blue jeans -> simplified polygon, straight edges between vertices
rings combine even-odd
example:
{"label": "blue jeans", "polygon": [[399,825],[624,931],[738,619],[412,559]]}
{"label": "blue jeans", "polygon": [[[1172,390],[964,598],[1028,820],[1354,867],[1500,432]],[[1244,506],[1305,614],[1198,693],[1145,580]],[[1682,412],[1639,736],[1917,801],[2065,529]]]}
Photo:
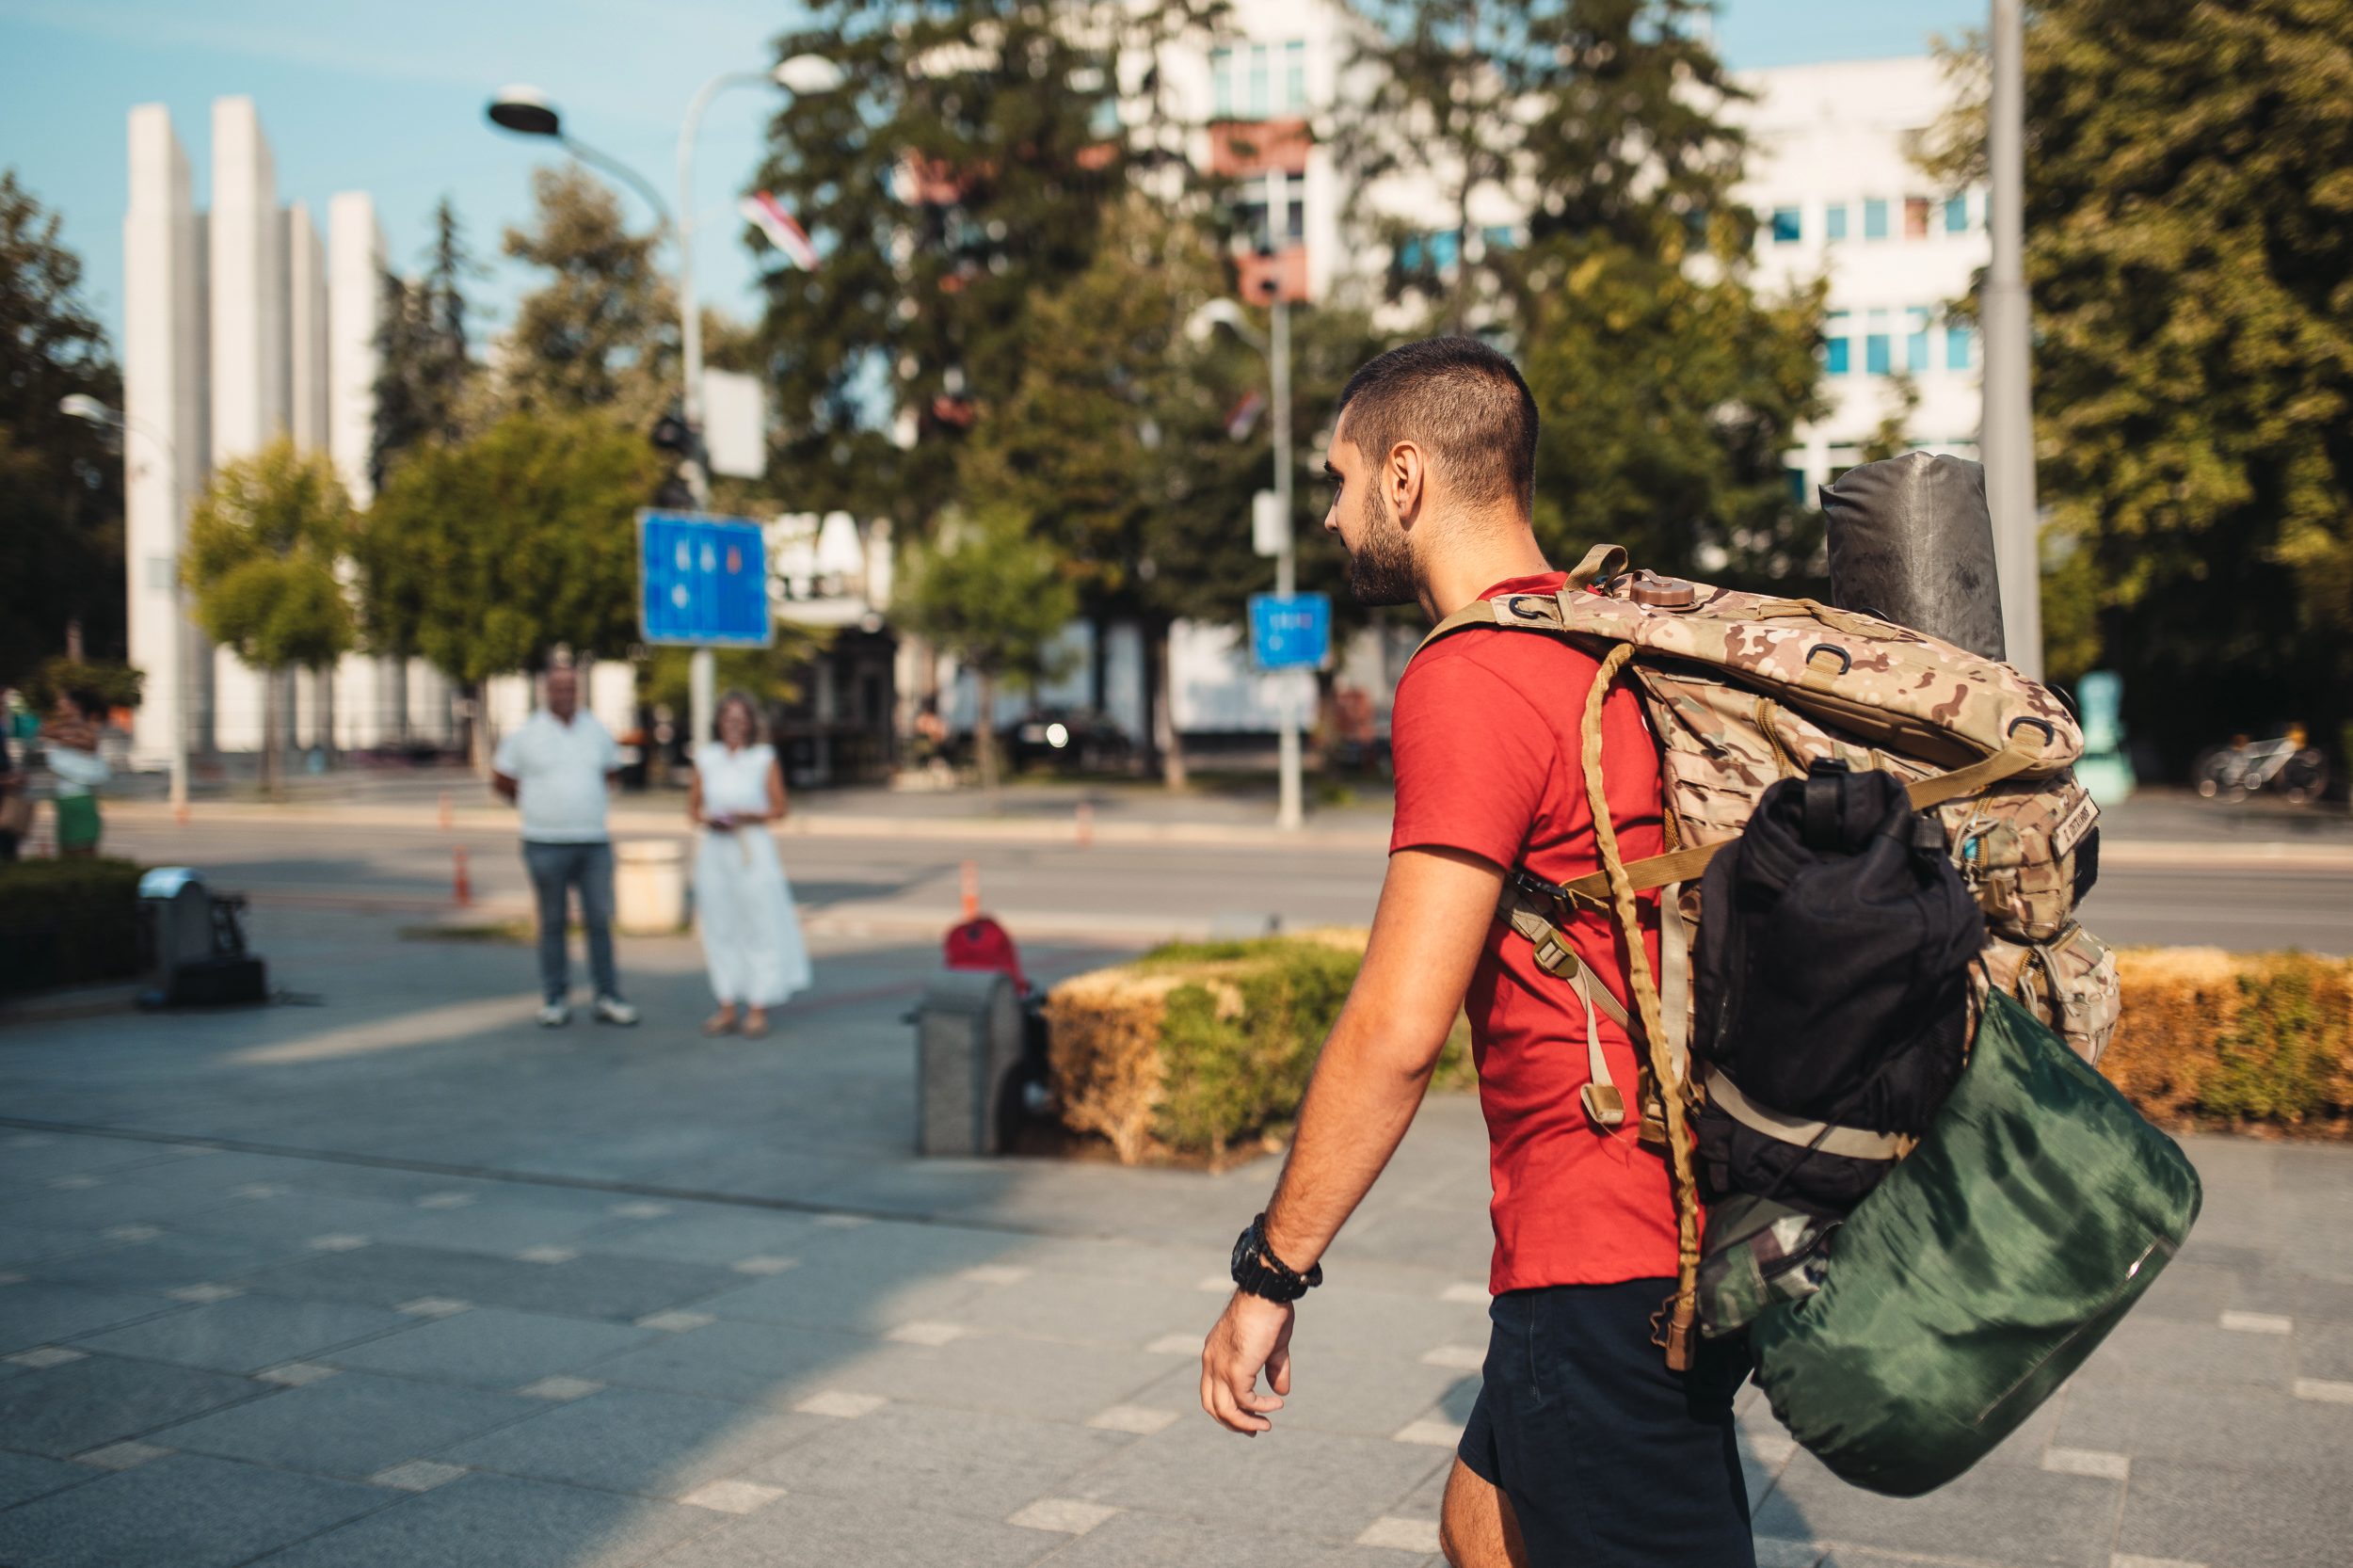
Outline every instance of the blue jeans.
{"label": "blue jeans", "polygon": [[611,933],[614,902],[614,859],[609,842],[544,842],[525,840],[521,848],[536,899],[538,921],[538,959],[544,999],[552,1004],[566,1001],[569,988],[567,936],[568,889],[577,886],[597,997],[620,999]]}

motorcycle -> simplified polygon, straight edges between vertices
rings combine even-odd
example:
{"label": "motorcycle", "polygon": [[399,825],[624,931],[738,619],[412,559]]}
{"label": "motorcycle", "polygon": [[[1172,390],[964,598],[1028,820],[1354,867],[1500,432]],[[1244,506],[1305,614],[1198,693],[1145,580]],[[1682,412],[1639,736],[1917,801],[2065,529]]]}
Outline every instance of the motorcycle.
{"label": "motorcycle", "polygon": [[2325,754],[2310,744],[2306,730],[2298,724],[2279,738],[2256,743],[2246,735],[2234,736],[2231,744],[2202,756],[2194,771],[2195,787],[2201,797],[2240,802],[2260,792],[2283,796],[2290,804],[2302,805],[2320,799],[2329,782]]}

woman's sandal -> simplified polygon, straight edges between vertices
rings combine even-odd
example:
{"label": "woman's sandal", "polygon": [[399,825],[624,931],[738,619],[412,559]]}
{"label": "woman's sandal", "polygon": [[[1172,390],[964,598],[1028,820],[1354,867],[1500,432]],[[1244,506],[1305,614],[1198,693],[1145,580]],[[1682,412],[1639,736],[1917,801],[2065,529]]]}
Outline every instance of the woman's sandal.
{"label": "woman's sandal", "polygon": [[702,1024],[701,1032],[707,1036],[718,1036],[739,1032],[739,1016],[731,1008],[713,1015]]}
{"label": "woman's sandal", "polygon": [[751,1009],[739,1031],[746,1039],[754,1039],[765,1036],[769,1032],[765,1009]]}

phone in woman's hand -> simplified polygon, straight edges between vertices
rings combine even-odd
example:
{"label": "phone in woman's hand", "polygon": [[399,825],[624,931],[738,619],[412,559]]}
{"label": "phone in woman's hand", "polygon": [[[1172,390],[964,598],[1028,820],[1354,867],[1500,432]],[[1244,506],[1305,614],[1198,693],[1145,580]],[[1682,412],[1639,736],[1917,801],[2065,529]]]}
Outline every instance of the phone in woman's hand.
{"label": "phone in woman's hand", "polygon": [[732,816],[728,812],[707,814],[705,819],[706,824],[715,832],[731,832],[736,824]]}

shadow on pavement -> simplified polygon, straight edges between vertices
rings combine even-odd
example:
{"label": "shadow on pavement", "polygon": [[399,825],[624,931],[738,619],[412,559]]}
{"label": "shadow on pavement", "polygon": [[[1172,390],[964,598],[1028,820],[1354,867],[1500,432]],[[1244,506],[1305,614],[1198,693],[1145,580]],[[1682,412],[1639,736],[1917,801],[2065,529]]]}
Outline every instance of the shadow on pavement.
{"label": "shadow on pavement", "polygon": [[[1409,1144],[1341,1259],[1352,1284],[1312,1304],[1300,1337],[1300,1389],[1277,1433],[1254,1444],[1215,1431],[1195,1410],[1199,1338],[1221,1305],[1225,1246],[1272,1178],[1267,1163],[1218,1176],[1071,1163],[914,1160],[910,1006],[936,962],[932,945],[827,943],[817,990],[781,1012],[767,1040],[705,1039],[698,953],[686,940],[624,943],[624,969],[645,1028],[530,1028],[531,956],[524,947],[398,943],[386,918],[264,907],[255,933],[281,982],[324,995],[320,1008],[84,1019],[13,1031],[0,1046],[0,1553],[7,1564],[540,1565],[1176,1563],[1426,1560],[1452,1434],[1467,1412],[1483,1330],[1483,1165],[1462,1158],[1477,1116],[1458,1101]],[[1029,950],[1024,958],[1048,977],[1104,960],[1106,950]]]}

